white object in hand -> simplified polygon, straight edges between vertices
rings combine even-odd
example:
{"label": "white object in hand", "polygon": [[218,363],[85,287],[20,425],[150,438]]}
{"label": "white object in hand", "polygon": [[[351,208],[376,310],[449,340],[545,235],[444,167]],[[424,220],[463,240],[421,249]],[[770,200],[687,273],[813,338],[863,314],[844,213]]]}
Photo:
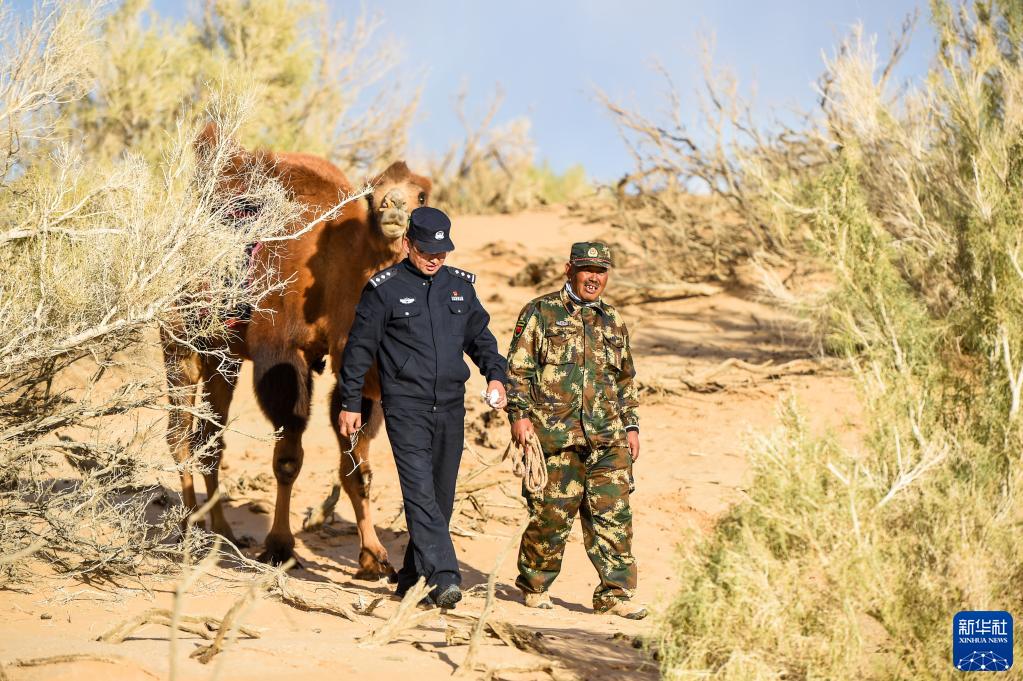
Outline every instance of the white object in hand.
{"label": "white object in hand", "polygon": [[500,395],[497,389],[490,390],[489,396],[485,388],[481,392],[481,396],[487,404],[493,408],[496,408],[500,402]]}

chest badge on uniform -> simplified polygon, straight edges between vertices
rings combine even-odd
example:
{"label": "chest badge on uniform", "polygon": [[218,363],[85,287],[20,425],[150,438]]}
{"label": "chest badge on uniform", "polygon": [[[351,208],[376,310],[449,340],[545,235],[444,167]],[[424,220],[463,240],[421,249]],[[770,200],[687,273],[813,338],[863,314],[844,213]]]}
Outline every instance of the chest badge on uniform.
{"label": "chest badge on uniform", "polygon": [[407,297],[405,298],[401,298],[400,301],[403,304],[410,304],[414,302],[415,302],[415,298]]}
{"label": "chest badge on uniform", "polygon": [[464,296],[460,295],[458,291],[452,291],[451,297],[451,301],[464,301]]}
{"label": "chest badge on uniform", "polygon": [[557,320],[556,323],[557,326],[565,327],[570,326],[570,322],[567,320]]}

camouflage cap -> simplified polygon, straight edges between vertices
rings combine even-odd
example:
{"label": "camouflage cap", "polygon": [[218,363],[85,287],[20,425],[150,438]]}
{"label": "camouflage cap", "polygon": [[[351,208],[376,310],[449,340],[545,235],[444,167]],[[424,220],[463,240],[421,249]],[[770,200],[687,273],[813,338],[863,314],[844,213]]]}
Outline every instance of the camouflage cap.
{"label": "camouflage cap", "polygon": [[601,242],[592,241],[594,242],[577,242],[572,245],[569,262],[573,265],[585,266],[586,265],[593,265],[608,268],[613,267],[613,261],[610,249],[607,245]]}

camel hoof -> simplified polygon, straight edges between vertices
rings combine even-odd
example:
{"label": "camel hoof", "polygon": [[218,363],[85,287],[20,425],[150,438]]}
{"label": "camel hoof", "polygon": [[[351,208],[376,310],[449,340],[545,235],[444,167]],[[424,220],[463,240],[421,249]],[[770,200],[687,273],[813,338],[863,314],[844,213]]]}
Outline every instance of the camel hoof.
{"label": "camel hoof", "polygon": [[268,549],[257,557],[257,560],[275,567],[279,567],[289,560],[293,560],[293,564],[291,570],[304,568],[302,564],[294,554],[290,553],[286,555],[278,553],[271,553]]}
{"label": "camel hoof", "polygon": [[388,560],[385,553],[382,558],[375,555],[369,549],[363,548],[360,552],[359,561],[360,567],[354,576],[355,579],[371,581],[376,581],[385,578],[392,583],[397,580],[397,574],[395,570]]}
{"label": "camel hoof", "polygon": [[250,535],[242,535],[234,542],[237,547],[242,548],[250,548],[256,545],[256,539]]}
{"label": "camel hoof", "polygon": [[275,566],[282,565],[291,559],[294,559],[294,568],[298,568],[302,567],[294,553],[294,543],[275,541],[272,537],[268,536],[265,545],[265,550],[256,559],[262,562]]}

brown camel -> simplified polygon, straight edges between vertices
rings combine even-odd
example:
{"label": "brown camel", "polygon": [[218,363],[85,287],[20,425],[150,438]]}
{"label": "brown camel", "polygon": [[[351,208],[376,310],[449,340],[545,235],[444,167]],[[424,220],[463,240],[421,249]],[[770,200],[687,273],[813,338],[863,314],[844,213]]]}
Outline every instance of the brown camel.
{"label": "brown camel", "polygon": [[[371,275],[403,258],[402,239],[411,209],[427,203],[432,182],[411,172],[404,162],[396,162],[371,181],[374,191],[363,200],[349,202],[335,219],[324,221],[296,239],[278,242],[256,251],[254,268],[275,262],[287,287],[267,297],[260,306],[270,312],[256,312],[249,321],[234,328],[238,332],[227,349],[233,366],[224,367],[218,359],[194,352],[164,337],[164,354],[170,387],[199,386],[199,397],[207,402],[216,416],[216,424],[200,419],[193,432],[191,415],[184,409],[173,410],[168,429],[168,443],[177,462],[185,461],[193,449],[200,452],[209,473],[204,474],[207,494],[212,496],[218,487],[218,470],[223,450],[222,428],[226,422],[241,360],[251,360],[258,403],[279,434],[272,459],[277,488],[274,518],[260,559],[277,565],[293,557],[294,537],[289,523],[291,492],[303,464],[302,435],[308,423],[313,371],[323,369],[325,356],[329,356],[336,377],[360,292]],[[394,572],[372,522],[369,495],[371,472],[367,458],[370,439],[381,429],[382,411],[373,404],[381,397],[375,371],[367,378],[363,411],[367,426],[353,451],[340,457],[340,481],[354,508],[360,540],[358,578],[374,579]],[[304,153],[237,152],[231,162],[235,172],[251,162],[278,179],[306,208],[296,230],[315,219],[353,190],[341,171],[327,161]],[[219,502],[210,510],[213,530],[233,540],[232,532]],[[330,418],[343,453],[351,446],[339,436],[337,421],[340,402],[336,383],[330,401]],[[191,510],[197,506],[192,475],[182,472],[183,503]],[[336,488],[319,512],[328,518],[339,493]],[[191,399],[172,391],[178,407],[191,407]],[[199,144],[216,134],[207,130]]]}

